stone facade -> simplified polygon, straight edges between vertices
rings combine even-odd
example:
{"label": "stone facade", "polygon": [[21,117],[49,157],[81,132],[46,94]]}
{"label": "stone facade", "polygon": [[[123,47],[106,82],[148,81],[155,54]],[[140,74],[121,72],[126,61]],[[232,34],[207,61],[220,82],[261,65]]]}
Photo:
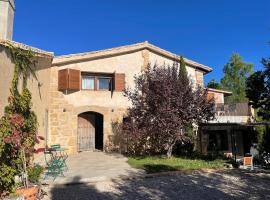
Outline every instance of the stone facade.
{"label": "stone facade", "polygon": [[[145,70],[148,64],[167,65],[172,65],[178,57],[175,54],[170,56],[158,53],[147,47],[148,43],[143,43],[144,47],[134,48],[134,45],[106,50],[102,51],[56,57],[51,68],[50,95],[49,119],[50,125],[48,142],[51,144],[56,143],[60,143],[63,147],[67,147],[71,153],[77,153],[77,139],[78,115],[85,112],[95,112],[103,115],[103,132],[104,136],[103,138],[104,150],[107,151],[111,147],[112,127],[113,122],[122,120],[127,108],[131,105],[127,98],[123,96],[122,92],[98,91],[81,90],[77,91],[67,92],[58,91],[57,85],[58,83],[58,71],[66,68],[78,70],[82,72],[101,73],[124,73],[126,87],[133,88],[134,86],[134,76]],[[195,84],[202,84],[203,81],[201,75],[199,80],[196,79],[196,68],[190,65],[187,65],[187,70],[189,76]]]}
{"label": "stone facade", "polygon": [[[48,134],[48,127],[46,121],[46,117],[45,113],[49,108],[49,97],[48,93],[50,84],[50,70],[52,62],[53,57],[52,53],[47,52],[31,47],[19,43],[8,41],[12,44],[17,47],[25,49],[31,49],[36,55],[34,59],[35,61],[35,66],[36,74],[38,81],[31,76],[29,76],[27,84],[28,87],[31,92],[33,105],[32,106],[33,111],[36,113],[39,126],[38,127],[38,134],[44,137]],[[0,41],[0,68],[1,72],[0,77],[0,116],[3,116],[4,112],[4,108],[8,105],[8,98],[10,95],[10,88],[13,76],[14,70],[14,64],[11,58],[9,50],[5,47],[6,41]],[[44,146],[45,141],[40,144],[40,146]],[[20,90],[20,83],[19,88]]]}
{"label": "stone facade", "polygon": [[[131,104],[121,91],[88,90],[62,91],[58,91],[58,71],[64,69],[69,69],[78,70],[84,73],[93,73],[112,74],[117,73],[125,75],[125,87],[134,88],[134,76],[145,70],[148,64],[153,65],[155,64],[160,65],[171,65],[179,59],[178,56],[148,43],[148,42],[93,52],[54,57],[52,62],[52,55],[33,48],[39,55],[37,67],[37,73],[39,82],[30,77],[29,80],[29,87],[33,96],[33,110],[37,113],[39,125],[39,133],[47,138],[45,142],[48,146],[56,143],[69,149],[69,154],[75,154],[78,150],[78,115],[87,112],[99,113],[103,118],[102,126],[103,128],[103,151],[109,151],[112,146],[112,140],[113,136],[112,127],[112,123],[118,121],[122,121],[127,109]],[[6,86],[11,80],[12,76],[12,62],[4,50],[0,52],[1,63],[1,68],[9,75],[0,79],[3,83],[1,86],[1,114],[3,114],[3,107],[7,104],[6,100],[9,93]],[[195,85],[203,83],[203,74],[210,72],[211,68],[187,59],[185,59],[187,66],[187,71],[190,78]],[[200,69],[201,75],[196,77],[196,69]],[[11,67],[3,68],[7,65]]]}

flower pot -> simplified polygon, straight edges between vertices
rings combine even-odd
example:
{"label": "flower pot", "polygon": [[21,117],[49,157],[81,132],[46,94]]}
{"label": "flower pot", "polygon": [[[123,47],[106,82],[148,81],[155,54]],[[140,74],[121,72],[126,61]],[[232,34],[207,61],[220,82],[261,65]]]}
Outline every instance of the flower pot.
{"label": "flower pot", "polygon": [[38,186],[34,185],[35,186],[31,186],[28,188],[22,187],[17,189],[16,192],[16,194],[21,195],[25,196],[24,197],[24,200],[36,200],[38,196]]}

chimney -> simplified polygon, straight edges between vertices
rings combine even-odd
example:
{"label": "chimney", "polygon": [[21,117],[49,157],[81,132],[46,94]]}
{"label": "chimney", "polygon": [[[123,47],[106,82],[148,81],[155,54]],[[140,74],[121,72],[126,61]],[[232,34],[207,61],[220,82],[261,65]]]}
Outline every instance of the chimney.
{"label": "chimney", "polygon": [[8,40],[12,40],[13,30],[13,23],[15,8],[14,0],[0,0],[0,39]]}

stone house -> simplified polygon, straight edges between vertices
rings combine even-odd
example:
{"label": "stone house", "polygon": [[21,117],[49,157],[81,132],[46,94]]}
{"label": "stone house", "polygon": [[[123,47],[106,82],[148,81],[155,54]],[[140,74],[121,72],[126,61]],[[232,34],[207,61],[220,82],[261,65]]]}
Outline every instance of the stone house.
{"label": "stone house", "polygon": [[[134,87],[134,76],[144,70],[149,63],[172,65],[179,57],[172,53],[155,46],[147,42],[98,51],[54,57],[52,53],[46,52],[38,49],[14,42],[11,43],[22,48],[29,48],[36,52],[37,58],[36,70],[38,78],[38,82],[29,76],[29,85],[33,98],[33,110],[37,113],[39,124],[39,134],[45,136],[47,145],[58,143],[69,149],[70,153],[87,150],[109,150],[111,145],[112,129],[112,123],[115,121],[121,121],[130,103],[127,98],[123,96],[122,90],[126,87]],[[1,74],[0,84],[1,88],[0,92],[1,100],[0,110],[2,115],[9,93],[8,85],[9,87],[12,77],[14,66],[5,47],[5,41],[2,41],[0,56],[1,56],[0,68],[7,72]],[[203,75],[211,71],[210,67],[198,63],[191,60],[185,59],[187,66],[187,70],[188,74],[195,86],[198,85],[203,86]]]}
{"label": "stone house", "polygon": [[[0,67],[1,71],[0,78],[0,117],[4,112],[4,107],[8,104],[9,88],[13,74],[14,65],[11,60],[10,54],[5,46],[6,42],[12,43],[15,46],[25,49],[31,49],[36,55],[36,72],[38,81],[29,75],[28,87],[32,93],[33,109],[37,115],[39,126],[38,133],[46,138],[45,143],[41,146],[54,144],[58,143],[69,149],[69,153],[73,154],[80,151],[95,150],[109,151],[113,147],[112,140],[113,135],[112,126],[113,122],[122,120],[130,103],[127,98],[123,96],[122,90],[127,87],[134,88],[134,76],[140,73],[146,68],[148,64],[167,65],[171,65],[179,59],[177,55],[146,42],[97,51],[60,56],[56,56],[51,52],[44,51],[36,48],[12,41],[12,35],[14,8],[14,1],[10,0],[0,0],[1,9],[4,8],[0,16],[0,38]],[[212,71],[210,67],[185,58],[188,74],[194,86],[200,85],[203,88],[204,75]],[[225,91],[209,90],[209,95],[216,98],[217,103],[224,103],[224,95],[230,95]],[[202,140],[200,148],[202,152],[207,152],[207,148],[209,141],[209,134],[199,131],[199,138]],[[221,123],[213,122],[216,127],[220,127]]]}

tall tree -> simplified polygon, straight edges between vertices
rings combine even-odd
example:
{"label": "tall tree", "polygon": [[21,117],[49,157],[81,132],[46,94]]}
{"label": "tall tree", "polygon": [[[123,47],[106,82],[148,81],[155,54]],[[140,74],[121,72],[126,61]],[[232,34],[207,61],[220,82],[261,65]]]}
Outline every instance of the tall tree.
{"label": "tall tree", "polygon": [[216,79],[212,79],[208,82],[207,87],[210,88],[217,89],[221,89],[221,87],[220,83],[215,80]]}
{"label": "tall tree", "polygon": [[270,120],[270,57],[262,60],[262,64],[264,65],[264,70],[262,71],[258,71],[253,74],[248,78],[247,83],[246,95],[249,100],[251,105],[258,110],[257,114],[264,120]]}
{"label": "tall tree", "polygon": [[248,100],[246,97],[246,92],[245,94],[246,86],[246,81],[253,71],[253,64],[249,63],[243,61],[242,57],[238,54],[232,54],[232,55],[228,63],[223,67],[224,76],[221,80],[221,85],[223,89],[227,90],[232,92],[232,96],[226,97],[225,100],[226,103],[232,103],[247,102]]}
{"label": "tall tree", "polygon": [[185,62],[183,56],[181,56],[180,59],[180,65],[179,69],[178,80],[182,82],[182,84],[187,84],[187,85],[189,84],[189,80],[186,68]]}
{"label": "tall tree", "polygon": [[184,141],[188,139],[187,133],[185,132],[186,128],[212,118],[214,114],[213,107],[213,102],[209,102],[206,97],[206,92],[200,88],[194,89],[187,76],[184,62],[182,62],[180,69],[176,64],[172,66],[156,66],[150,67],[143,73],[135,78],[135,90],[128,89],[125,93],[127,97],[131,100],[132,106],[128,111],[128,120],[123,125],[123,129],[126,134],[129,143],[128,148],[128,152],[136,155],[145,154],[157,154],[166,153],[168,157],[171,157],[174,145],[179,141]]}

